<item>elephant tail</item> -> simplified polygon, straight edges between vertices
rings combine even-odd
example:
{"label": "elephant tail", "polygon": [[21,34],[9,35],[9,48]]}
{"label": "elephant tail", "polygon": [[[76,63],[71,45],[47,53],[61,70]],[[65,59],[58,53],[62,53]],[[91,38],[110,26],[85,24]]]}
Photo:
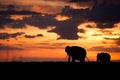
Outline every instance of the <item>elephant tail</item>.
{"label": "elephant tail", "polygon": [[87,61],[90,62],[89,58],[86,56]]}

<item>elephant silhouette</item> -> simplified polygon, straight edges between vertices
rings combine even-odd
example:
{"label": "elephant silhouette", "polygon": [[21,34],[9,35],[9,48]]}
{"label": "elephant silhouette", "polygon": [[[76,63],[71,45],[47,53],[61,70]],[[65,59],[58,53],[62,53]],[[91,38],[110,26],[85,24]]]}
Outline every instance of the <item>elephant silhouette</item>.
{"label": "elephant silhouette", "polygon": [[109,53],[101,52],[102,53],[98,53],[97,56],[97,62],[106,63],[110,62],[111,57]]}
{"label": "elephant silhouette", "polygon": [[85,58],[87,54],[85,49],[81,47],[77,46],[66,46],[65,49],[66,54],[67,52],[68,58],[68,62],[71,62],[71,58],[72,58],[72,62],[76,62],[74,61],[79,60],[81,62],[85,62]]}

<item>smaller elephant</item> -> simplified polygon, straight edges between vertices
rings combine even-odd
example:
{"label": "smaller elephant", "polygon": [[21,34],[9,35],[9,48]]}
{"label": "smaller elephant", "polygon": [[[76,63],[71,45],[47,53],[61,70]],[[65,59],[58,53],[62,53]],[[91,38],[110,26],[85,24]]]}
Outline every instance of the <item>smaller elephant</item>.
{"label": "smaller elephant", "polygon": [[77,46],[66,46],[65,51],[67,53],[68,57],[68,62],[70,62],[71,61],[71,57],[72,58],[72,62],[75,62],[75,60],[79,60],[81,62],[85,62],[85,58],[87,54],[85,49],[81,47]]}
{"label": "smaller elephant", "polygon": [[98,53],[97,56],[97,62],[106,63],[110,62],[111,57],[109,53],[101,52],[102,53]]}

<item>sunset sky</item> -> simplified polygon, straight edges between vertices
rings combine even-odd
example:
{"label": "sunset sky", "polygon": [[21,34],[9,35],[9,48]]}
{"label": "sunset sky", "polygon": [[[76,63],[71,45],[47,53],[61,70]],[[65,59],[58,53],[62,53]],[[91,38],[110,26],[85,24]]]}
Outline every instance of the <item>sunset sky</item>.
{"label": "sunset sky", "polygon": [[0,0],[0,62],[9,61],[39,61],[37,62],[46,61],[67,61],[67,55],[65,51],[65,47],[69,45],[70,46],[80,46],[86,49],[87,53],[87,56],[90,61],[95,61],[97,53],[102,52],[108,52],[111,56],[111,60],[115,60],[119,61],[120,59],[120,1],[118,0]]}

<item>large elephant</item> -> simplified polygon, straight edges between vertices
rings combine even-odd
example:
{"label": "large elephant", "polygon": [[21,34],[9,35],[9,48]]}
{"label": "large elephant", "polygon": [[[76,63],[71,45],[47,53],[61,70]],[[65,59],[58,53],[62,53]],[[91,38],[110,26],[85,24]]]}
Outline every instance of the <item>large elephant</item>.
{"label": "large elephant", "polygon": [[106,63],[110,62],[111,57],[109,53],[101,52],[102,53],[98,53],[97,56],[97,62]]}
{"label": "large elephant", "polygon": [[68,57],[68,62],[71,62],[71,58],[72,58],[72,62],[76,62],[74,61],[79,60],[81,62],[85,62],[85,58],[87,54],[85,49],[81,47],[77,46],[66,46],[65,51],[67,53]]}

